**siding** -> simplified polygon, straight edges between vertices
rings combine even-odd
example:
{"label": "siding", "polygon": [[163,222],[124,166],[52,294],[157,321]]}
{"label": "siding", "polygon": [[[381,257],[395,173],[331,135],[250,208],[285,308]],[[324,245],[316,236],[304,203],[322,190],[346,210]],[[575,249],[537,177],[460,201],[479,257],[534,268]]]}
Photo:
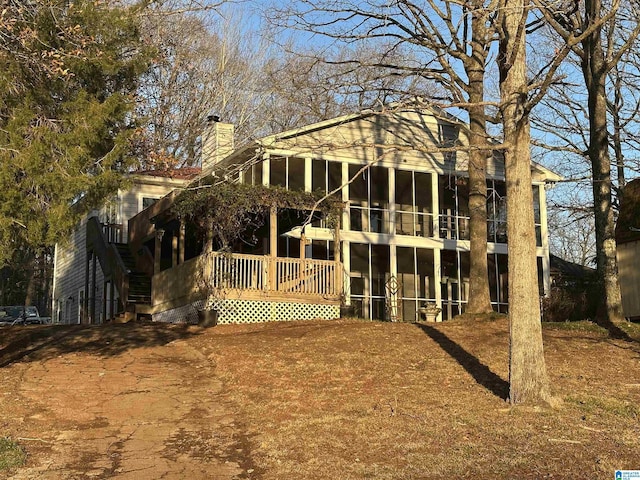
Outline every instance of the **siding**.
{"label": "siding", "polygon": [[[413,112],[389,112],[355,119],[299,135],[281,138],[276,137],[275,141],[266,145],[271,151],[318,157],[329,159],[352,160],[357,163],[376,162],[381,165],[394,166],[402,168],[443,173],[466,172],[468,164],[468,156],[464,149],[468,142],[465,128],[456,123],[427,114],[420,114]],[[488,175],[495,178],[504,178],[504,163],[500,154],[496,153],[494,157],[489,160],[487,170]],[[438,151],[438,147],[453,147],[457,145],[461,148],[457,151],[447,152]]]}
{"label": "siding", "polygon": [[[129,189],[119,191],[116,197],[105,204],[101,210],[92,212],[85,217],[68,239],[56,245],[56,255],[54,269],[54,284],[52,312],[53,321],[57,319],[62,323],[77,323],[79,308],[79,291],[85,287],[85,277],[87,257],[86,250],[86,224],[88,219],[97,216],[102,221],[106,220],[106,213],[108,209],[116,212],[115,222],[123,224],[123,243],[127,238],[127,221],[141,210],[143,197],[160,198],[185,182],[160,178],[150,177],[136,179]],[[96,321],[102,321],[103,304],[104,276],[98,260],[96,266],[96,291],[94,292],[96,300]]]}
{"label": "siding", "polygon": [[636,268],[640,258],[640,241],[618,244],[617,250],[619,270],[619,278],[621,289],[623,311],[626,317],[640,317],[640,269]]}
{"label": "siding", "polygon": [[[56,256],[54,268],[54,277],[55,287],[53,293],[53,305],[52,316],[55,322],[56,317],[62,323],[77,323],[79,311],[79,291],[85,287],[85,271],[87,259],[86,250],[86,223],[88,218],[97,216],[98,212],[92,212],[82,220],[80,224],[67,241],[56,245]],[[102,299],[102,288],[104,277],[98,262],[97,267],[96,284],[99,288],[97,299]],[[98,302],[96,302],[96,311],[101,312],[103,308],[98,309]]]}

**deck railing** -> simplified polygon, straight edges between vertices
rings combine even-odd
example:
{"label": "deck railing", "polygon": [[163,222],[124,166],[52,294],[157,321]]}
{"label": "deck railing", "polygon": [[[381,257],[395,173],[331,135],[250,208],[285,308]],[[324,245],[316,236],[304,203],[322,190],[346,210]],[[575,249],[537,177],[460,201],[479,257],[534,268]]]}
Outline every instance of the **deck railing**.
{"label": "deck railing", "polygon": [[154,305],[200,297],[208,288],[215,288],[232,295],[244,293],[246,298],[258,296],[262,299],[269,296],[280,298],[290,296],[295,299],[303,297],[311,301],[315,299],[332,302],[339,302],[343,289],[343,271],[341,263],[333,261],[274,257],[242,254],[213,253],[194,258],[174,267],[155,274],[152,283],[152,296]]}
{"label": "deck railing", "polygon": [[339,262],[308,259],[285,258],[238,254],[225,254],[215,253],[210,256],[213,266],[210,281],[211,285],[218,288],[274,292],[290,294],[296,294],[330,296],[339,296],[342,289],[342,274]]}

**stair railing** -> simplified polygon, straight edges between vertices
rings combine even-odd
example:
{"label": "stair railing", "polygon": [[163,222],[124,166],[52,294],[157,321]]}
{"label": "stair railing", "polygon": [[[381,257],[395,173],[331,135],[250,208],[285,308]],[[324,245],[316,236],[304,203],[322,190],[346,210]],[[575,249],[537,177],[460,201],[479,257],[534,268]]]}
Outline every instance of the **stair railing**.
{"label": "stair railing", "polygon": [[119,293],[121,307],[125,310],[129,291],[129,277],[130,271],[126,266],[115,246],[108,242],[103,230],[102,225],[96,217],[90,217],[87,222],[87,233],[86,242],[87,250],[92,250],[97,257],[106,278],[110,276]]}

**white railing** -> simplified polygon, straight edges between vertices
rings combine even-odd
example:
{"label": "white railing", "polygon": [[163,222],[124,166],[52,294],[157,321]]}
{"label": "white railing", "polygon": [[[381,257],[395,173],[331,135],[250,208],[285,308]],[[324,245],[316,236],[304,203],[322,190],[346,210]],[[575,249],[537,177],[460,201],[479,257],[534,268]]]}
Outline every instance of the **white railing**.
{"label": "white railing", "polygon": [[339,296],[342,291],[342,271],[339,263],[334,261],[274,257],[238,254],[213,253],[211,257],[212,264],[211,279],[212,286],[219,288],[273,292],[288,294],[318,295],[325,296]]}

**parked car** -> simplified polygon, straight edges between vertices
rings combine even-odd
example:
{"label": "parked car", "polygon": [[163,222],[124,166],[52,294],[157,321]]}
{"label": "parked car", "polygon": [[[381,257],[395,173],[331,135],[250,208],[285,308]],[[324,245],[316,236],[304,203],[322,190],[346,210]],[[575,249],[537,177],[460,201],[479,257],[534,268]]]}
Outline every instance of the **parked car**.
{"label": "parked car", "polygon": [[41,324],[42,321],[36,306],[0,306],[0,326],[15,325],[22,325]]}

